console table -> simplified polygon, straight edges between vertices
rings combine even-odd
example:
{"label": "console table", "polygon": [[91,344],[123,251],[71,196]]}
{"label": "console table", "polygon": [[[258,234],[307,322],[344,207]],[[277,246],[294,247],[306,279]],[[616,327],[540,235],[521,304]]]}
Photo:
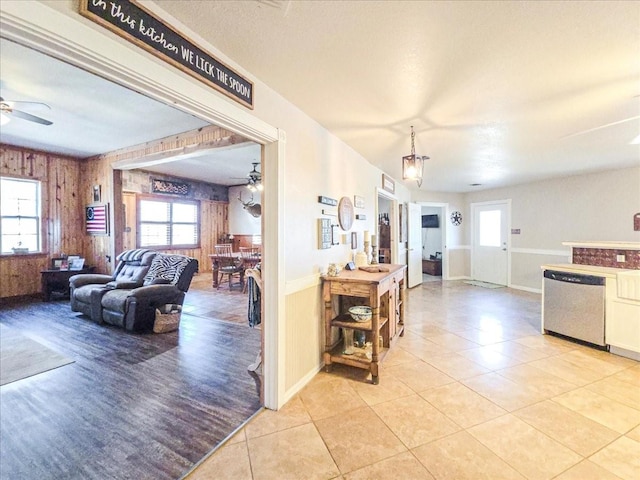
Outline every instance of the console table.
{"label": "console table", "polygon": [[[404,307],[405,285],[404,276],[406,265],[383,264],[378,267],[388,268],[388,271],[371,273],[363,270],[343,270],[335,277],[323,276],[323,292],[326,347],[324,354],[325,371],[330,371],[332,363],[339,363],[370,370],[373,384],[379,384],[379,363],[394,344],[398,337],[404,335]],[[340,327],[365,332],[367,341],[371,343],[370,359],[365,349],[353,354],[343,354],[343,341],[333,341],[333,329]],[[348,312],[348,307],[354,305],[354,301],[359,304],[372,306],[372,319],[367,322],[354,322]],[[333,306],[338,303],[337,311]],[[337,296],[338,302],[333,301]]]}
{"label": "console table", "polygon": [[80,274],[93,273],[96,268],[87,266],[80,270],[68,270],[50,269],[41,271],[41,290],[43,297],[43,301],[51,301],[52,293],[56,292],[61,294],[65,298],[69,298],[70,291],[69,280],[73,275]]}
{"label": "console table", "polygon": [[428,274],[434,276],[442,276],[442,261],[439,259],[434,260],[428,259],[422,259],[422,269],[423,273]]}

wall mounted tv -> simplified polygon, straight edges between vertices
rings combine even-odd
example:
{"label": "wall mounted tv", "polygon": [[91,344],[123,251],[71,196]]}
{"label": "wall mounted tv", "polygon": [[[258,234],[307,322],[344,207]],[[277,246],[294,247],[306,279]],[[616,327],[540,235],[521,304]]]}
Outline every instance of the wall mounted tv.
{"label": "wall mounted tv", "polygon": [[437,214],[433,214],[429,215],[422,215],[422,228],[439,228],[439,219]]}

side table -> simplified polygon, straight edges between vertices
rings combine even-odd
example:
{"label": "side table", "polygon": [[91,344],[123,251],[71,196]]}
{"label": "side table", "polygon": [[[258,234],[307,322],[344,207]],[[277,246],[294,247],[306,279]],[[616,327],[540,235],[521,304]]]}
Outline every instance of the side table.
{"label": "side table", "polygon": [[41,271],[41,290],[43,297],[43,301],[50,301],[53,293],[60,293],[65,298],[69,298],[70,292],[69,281],[70,277],[79,274],[93,273],[96,267],[88,266],[80,270],[69,270],[49,269]]}

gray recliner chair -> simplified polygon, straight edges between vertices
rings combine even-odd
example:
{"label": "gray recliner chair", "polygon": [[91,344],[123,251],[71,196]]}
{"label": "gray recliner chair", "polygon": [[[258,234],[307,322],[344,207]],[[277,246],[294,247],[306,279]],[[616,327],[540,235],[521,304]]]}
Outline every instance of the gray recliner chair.
{"label": "gray recliner chair", "polygon": [[[124,251],[118,258],[129,266],[120,268],[119,263],[114,279],[104,283],[88,283],[96,280],[95,275],[78,275],[70,278],[72,305],[72,310],[87,314],[95,321],[122,327],[130,331],[146,331],[152,329],[155,319],[155,309],[166,304],[177,304],[182,305],[193,276],[198,270],[198,260],[186,256],[163,254],[147,250],[143,251]],[[87,280],[81,277],[95,277]]]}
{"label": "gray recliner chair", "polygon": [[147,249],[136,249],[122,252],[117,258],[118,263],[113,275],[97,274],[80,274],[70,277],[70,303],[72,311],[83,313],[91,318],[94,322],[102,323],[102,313],[101,300],[103,295],[110,289],[117,288],[135,288],[143,285],[145,277],[157,252]]}
{"label": "gray recliner chair", "polygon": [[145,331],[153,329],[155,319],[156,309],[166,304],[173,304],[182,305],[193,276],[198,270],[198,261],[193,258],[181,255],[176,255],[157,253],[146,275],[142,286],[134,288],[112,288],[101,297],[102,319],[105,323],[122,327],[130,331]]}

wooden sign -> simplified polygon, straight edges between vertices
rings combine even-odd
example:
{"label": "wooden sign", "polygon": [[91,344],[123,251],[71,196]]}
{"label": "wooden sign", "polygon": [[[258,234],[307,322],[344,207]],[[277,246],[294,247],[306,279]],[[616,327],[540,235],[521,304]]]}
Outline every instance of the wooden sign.
{"label": "wooden sign", "polygon": [[253,110],[253,83],[233,70],[163,22],[136,2],[131,0],[80,0],[80,14],[110,30],[201,81]]}
{"label": "wooden sign", "polygon": [[329,197],[323,196],[318,196],[318,202],[327,205],[333,206],[337,206],[339,202],[335,199]]}
{"label": "wooden sign", "polygon": [[181,195],[185,196],[189,194],[190,187],[188,183],[179,182],[157,179],[152,179],[152,192],[157,193],[172,194]]}

